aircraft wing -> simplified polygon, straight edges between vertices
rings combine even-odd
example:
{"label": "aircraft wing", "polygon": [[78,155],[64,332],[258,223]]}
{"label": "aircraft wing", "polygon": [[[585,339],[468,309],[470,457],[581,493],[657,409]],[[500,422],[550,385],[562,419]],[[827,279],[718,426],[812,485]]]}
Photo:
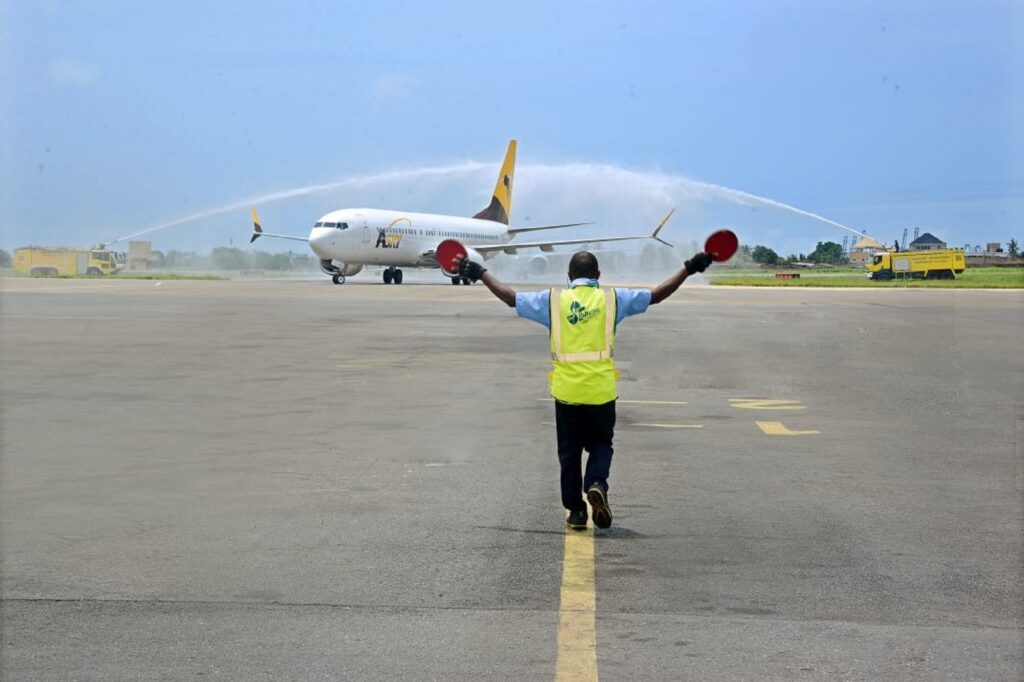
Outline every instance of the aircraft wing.
{"label": "aircraft wing", "polygon": [[553,251],[553,247],[561,245],[589,244],[595,243],[647,239],[654,239],[669,246],[673,245],[658,237],[659,233],[674,213],[673,208],[661,221],[651,234],[631,236],[591,238],[560,240],[551,240],[532,242],[512,242],[501,245],[494,245],[490,244],[470,247],[485,257],[489,253],[503,252],[509,254],[515,254],[518,249],[537,248],[546,252]]}
{"label": "aircraft wing", "polygon": [[251,210],[253,222],[253,233],[249,243],[253,242],[259,237],[264,236],[287,239],[305,242],[308,242],[308,238],[281,234],[267,233],[262,230],[261,223],[255,208],[252,206]]}
{"label": "aircraft wing", "polygon": [[592,224],[592,222],[578,222],[576,223],[561,224],[529,227],[511,227],[507,229],[507,232],[512,235],[519,234],[519,233],[536,231],[554,229],[558,229],[579,226]]}

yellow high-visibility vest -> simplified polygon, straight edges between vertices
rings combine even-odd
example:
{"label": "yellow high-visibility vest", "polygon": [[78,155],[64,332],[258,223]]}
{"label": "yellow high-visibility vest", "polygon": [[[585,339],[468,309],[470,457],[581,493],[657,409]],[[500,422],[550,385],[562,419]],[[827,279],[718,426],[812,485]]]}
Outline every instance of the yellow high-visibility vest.
{"label": "yellow high-visibility vest", "polygon": [[578,286],[574,288],[557,291],[552,289],[550,299],[551,330],[550,341],[553,370],[549,375],[551,395],[558,401],[576,404],[604,404],[617,398],[616,381],[619,375],[613,362],[614,340],[617,299],[613,288],[607,292],[596,286]]}

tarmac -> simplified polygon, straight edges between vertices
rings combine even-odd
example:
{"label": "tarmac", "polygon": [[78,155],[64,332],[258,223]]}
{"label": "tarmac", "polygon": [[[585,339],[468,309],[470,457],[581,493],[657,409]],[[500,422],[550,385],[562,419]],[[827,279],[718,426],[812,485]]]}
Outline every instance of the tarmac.
{"label": "tarmac", "polygon": [[3,680],[386,680],[827,680],[1021,680],[1024,675],[1024,291],[739,289],[685,285],[673,298],[620,325],[615,353],[622,376],[609,501],[616,516],[611,530],[566,531],[559,497],[546,330],[498,302],[480,285],[376,284],[354,278],[342,287],[323,281],[0,280],[2,643]]}

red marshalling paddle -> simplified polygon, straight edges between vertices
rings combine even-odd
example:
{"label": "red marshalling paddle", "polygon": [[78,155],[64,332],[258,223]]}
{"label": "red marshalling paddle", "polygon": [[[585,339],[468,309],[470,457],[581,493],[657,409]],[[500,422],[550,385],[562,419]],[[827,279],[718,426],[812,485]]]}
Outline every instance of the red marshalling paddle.
{"label": "red marshalling paddle", "polygon": [[469,255],[466,249],[459,241],[452,239],[447,239],[440,243],[437,247],[435,256],[439,266],[444,274],[450,277],[457,275],[459,268],[459,261]]}
{"label": "red marshalling paddle", "polygon": [[706,239],[704,251],[710,255],[715,262],[722,262],[726,261],[733,256],[738,248],[738,239],[735,233],[727,229],[722,229],[713,233]]}

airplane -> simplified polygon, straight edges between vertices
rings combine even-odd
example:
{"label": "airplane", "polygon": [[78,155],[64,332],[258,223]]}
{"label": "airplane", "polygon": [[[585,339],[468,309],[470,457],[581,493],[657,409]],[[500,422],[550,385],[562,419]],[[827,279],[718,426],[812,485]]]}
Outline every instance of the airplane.
{"label": "airplane", "polygon": [[[509,225],[514,170],[517,142],[511,139],[489,205],[470,218],[465,217],[369,208],[351,208],[332,211],[317,220],[307,237],[264,232],[255,207],[252,208],[253,232],[250,243],[263,236],[307,242],[318,258],[321,270],[336,284],[343,284],[347,278],[356,275],[367,265],[383,265],[383,283],[401,285],[403,278],[402,267],[439,268],[435,252],[442,241],[453,239],[463,244],[469,258],[478,262],[500,253],[515,254],[518,249],[535,248],[551,253],[554,246],[643,239],[652,239],[673,246],[657,236],[674,212],[673,208],[650,235],[514,242],[513,238],[522,233],[579,226],[589,223],[572,223],[531,227],[515,227]],[[454,284],[471,284],[469,279],[444,273]]]}

